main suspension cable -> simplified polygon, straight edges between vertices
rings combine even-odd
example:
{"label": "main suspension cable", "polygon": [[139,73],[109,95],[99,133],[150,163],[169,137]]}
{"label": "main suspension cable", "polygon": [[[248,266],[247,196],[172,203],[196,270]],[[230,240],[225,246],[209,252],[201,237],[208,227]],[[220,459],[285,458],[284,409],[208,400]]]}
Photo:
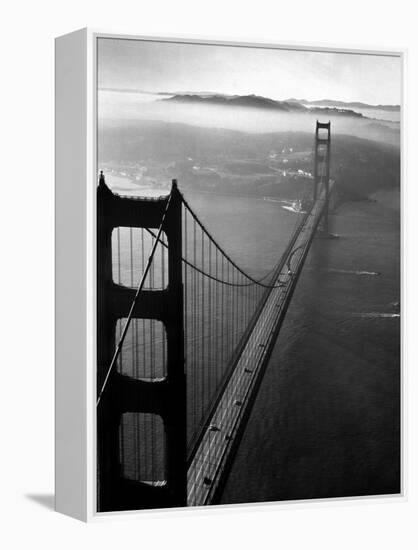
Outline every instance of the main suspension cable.
{"label": "main suspension cable", "polygon": [[[198,272],[204,276],[214,281],[228,286],[237,287],[247,287],[257,285],[267,288],[278,288],[284,285],[281,284],[277,285],[267,285],[260,282],[266,278],[274,272],[278,268],[276,266],[266,275],[258,281],[254,281],[247,283],[235,283],[221,279],[203,270],[183,257],[182,261],[184,264]],[[145,228],[148,233],[154,238],[156,238],[156,234],[151,230],[149,228]],[[168,249],[167,243],[161,242],[164,247]],[[250,278],[249,275],[245,277]]]}
{"label": "main suspension cable", "polygon": [[[271,273],[275,271],[276,266],[265,276],[258,280],[255,279],[248,274],[234,262],[227,252],[219,245],[206,228],[199,219],[188,203],[184,197],[184,196],[180,191],[181,198],[184,205],[197,224],[200,226],[201,230],[205,233],[207,237],[215,246],[225,258],[229,261],[232,266],[253,284],[261,286],[265,288],[276,288],[283,285],[268,285],[261,282],[263,280],[268,277]],[[232,286],[251,286],[248,284],[240,284],[234,283],[232,284],[225,281],[219,280],[218,282]],[[208,273],[203,272],[204,275],[208,276]],[[191,265],[192,268],[195,268],[196,266]]]}

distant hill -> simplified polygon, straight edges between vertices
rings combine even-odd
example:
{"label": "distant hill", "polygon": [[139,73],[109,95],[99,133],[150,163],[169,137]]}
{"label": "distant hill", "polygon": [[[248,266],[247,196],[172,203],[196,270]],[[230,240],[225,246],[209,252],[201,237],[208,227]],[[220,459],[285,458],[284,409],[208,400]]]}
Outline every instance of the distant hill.
{"label": "distant hill", "polygon": [[366,119],[369,118],[360,113],[351,109],[349,109],[338,107],[310,107],[307,112],[331,116],[345,116],[359,118]]}
{"label": "distant hill", "polygon": [[278,101],[258,95],[237,95],[231,96],[220,94],[215,94],[211,95],[207,94],[177,94],[171,97],[160,100],[165,101],[185,103],[197,103],[217,105],[228,106],[235,106],[278,110],[286,112],[293,112],[297,110],[303,111],[307,109],[302,105],[297,104],[297,105],[282,101]]}
{"label": "distant hill", "polygon": [[199,94],[193,94],[184,93],[176,94],[171,97],[165,98],[159,101],[164,101],[180,103],[213,105],[224,106],[254,108],[272,110],[290,113],[316,113],[324,115],[338,115],[357,117],[363,117],[363,115],[352,110],[340,108],[339,106],[308,107],[296,100],[292,99],[284,101],[275,100],[265,97],[252,94],[248,95]]}
{"label": "distant hill", "polygon": [[233,105],[262,108],[274,109],[288,112],[303,111],[310,106],[336,108],[347,110],[354,109],[383,110],[383,111],[394,112],[400,111],[400,105],[379,104],[375,105],[362,102],[347,102],[331,99],[311,100],[292,98],[281,100],[274,100],[270,98],[254,94],[244,95],[235,95],[221,94],[203,91],[195,92],[190,91],[168,92],[164,92],[150,91],[133,88],[103,87],[100,91],[106,91],[126,93],[133,93],[166,96],[163,101],[206,103],[210,103],[220,105]]}
{"label": "distant hill", "polygon": [[293,102],[298,103],[304,105],[312,105],[328,107],[340,107],[346,109],[357,109],[380,110],[394,112],[401,110],[399,105],[388,105],[382,104],[374,105],[361,102],[347,102],[329,99],[326,99],[310,101],[302,99],[298,100],[298,99],[291,98],[286,102]]}

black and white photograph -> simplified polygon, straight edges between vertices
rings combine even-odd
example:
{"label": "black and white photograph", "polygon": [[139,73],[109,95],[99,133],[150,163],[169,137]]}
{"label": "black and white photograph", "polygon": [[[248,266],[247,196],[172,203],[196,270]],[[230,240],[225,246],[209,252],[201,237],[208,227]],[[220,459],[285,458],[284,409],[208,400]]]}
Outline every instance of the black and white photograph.
{"label": "black and white photograph", "polygon": [[96,247],[97,381],[96,412],[97,512],[105,512],[391,495],[401,494],[401,150],[402,58],[400,54],[161,39],[133,39],[109,36],[96,37]]}

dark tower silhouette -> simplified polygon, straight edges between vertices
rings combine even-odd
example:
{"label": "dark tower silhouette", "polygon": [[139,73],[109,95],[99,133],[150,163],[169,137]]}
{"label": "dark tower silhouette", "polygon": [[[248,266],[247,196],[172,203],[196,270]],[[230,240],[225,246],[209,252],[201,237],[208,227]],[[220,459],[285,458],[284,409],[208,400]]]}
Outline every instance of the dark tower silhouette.
{"label": "dark tower silhouette", "polygon": [[[97,195],[97,385],[100,395],[97,411],[98,479],[98,511],[104,511],[183,506],[187,505],[186,424],[186,380],[184,364],[183,310],[182,258],[182,204],[176,181],[173,180],[170,203],[166,197],[155,199],[125,198],[114,194],[107,186],[101,172]],[[118,227],[147,228],[159,228],[165,212],[163,229],[168,241],[168,286],[160,290],[142,290],[140,303],[133,313],[133,318],[158,320],[163,323],[167,341],[167,357],[164,377],[157,380],[138,380],[122,374],[113,369],[101,393],[115,351],[117,322],[126,317],[135,296],[135,290],[115,283],[112,277],[112,230]],[[139,413],[158,416],[163,420],[165,439],[165,480],[135,481],[122,477],[120,431],[122,415],[126,413]]]}
{"label": "dark tower silhouette", "polygon": [[[322,223],[323,231],[328,234],[329,191],[330,169],[331,143],[331,123],[322,123],[318,121],[316,122],[315,143],[314,183],[314,202],[318,197],[319,187],[321,180],[324,184],[325,188],[325,202]],[[320,130],[325,130],[325,136],[321,135]]]}

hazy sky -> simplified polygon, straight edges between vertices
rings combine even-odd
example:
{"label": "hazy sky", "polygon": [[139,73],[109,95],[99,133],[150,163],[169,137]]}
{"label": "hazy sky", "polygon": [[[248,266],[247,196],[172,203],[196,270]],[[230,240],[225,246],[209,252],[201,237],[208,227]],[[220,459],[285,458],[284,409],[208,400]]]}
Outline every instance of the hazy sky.
{"label": "hazy sky", "polygon": [[98,53],[99,67],[99,87],[126,88],[154,92],[200,91],[233,94],[257,94],[275,99],[300,98],[311,100],[326,98],[347,101],[361,101],[372,104],[400,104],[401,61],[399,57],[299,51],[257,48],[172,43],[117,39],[99,39]]}

